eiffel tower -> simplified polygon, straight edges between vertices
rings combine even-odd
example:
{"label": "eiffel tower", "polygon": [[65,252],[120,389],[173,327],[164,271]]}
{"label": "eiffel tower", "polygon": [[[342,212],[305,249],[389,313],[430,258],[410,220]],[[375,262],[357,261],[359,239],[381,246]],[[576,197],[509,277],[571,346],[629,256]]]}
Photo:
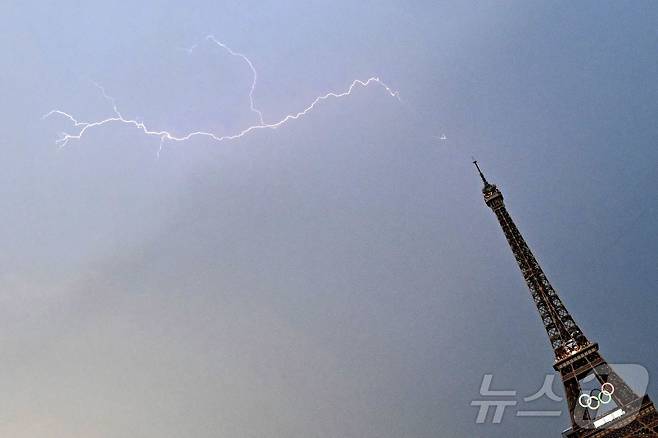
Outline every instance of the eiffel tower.
{"label": "eiffel tower", "polygon": [[[509,214],[503,202],[503,196],[497,187],[487,181],[478,164],[473,161],[484,184],[483,191],[485,204],[492,209],[498,220],[529,289],[551,344],[555,357],[553,368],[561,375],[568,407],[571,427],[562,434],[564,438],[593,438],[658,437],[658,414],[648,395],[638,396],[612,368],[598,351],[598,344],[589,340],[569,313],[544,273]],[[582,387],[590,380],[601,387],[591,392]]]}

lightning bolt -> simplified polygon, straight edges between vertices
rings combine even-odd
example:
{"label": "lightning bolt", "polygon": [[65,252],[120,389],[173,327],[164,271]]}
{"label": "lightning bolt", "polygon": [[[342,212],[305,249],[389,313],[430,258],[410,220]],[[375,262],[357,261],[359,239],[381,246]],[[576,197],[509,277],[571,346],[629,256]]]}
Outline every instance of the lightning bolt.
{"label": "lightning bolt", "polygon": [[229,47],[225,44],[215,39],[215,37],[211,35],[207,35],[206,39],[214,43],[224,49],[230,54],[234,56],[238,57],[242,59],[247,63],[249,67],[252,72],[253,77],[250,89],[249,95],[250,107],[251,111],[257,114],[261,125],[265,124],[263,117],[262,112],[255,107],[254,102],[253,94],[255,89],[258,77],[257,72],[253,64],[244,54],[236,52]]}
{"label": "lightning bolt", "polygon": [[[307,106],[299,112],[288,114],[276,121],[265,123],[262,112],[256,108],[253,96],[257,83],[258,75],[253,63],[246,55],[235,51],[209,34],[205,39],[220,47],[233,56],[240,58],[246,62],[252,73],[252,80],[249,94],[250,110],[258,116],[258,123],[242,129],[232,134],[222,135],[204,131],[194,131],[181,135],[176,135],[166,130],[155,130],[148,127],[144,122],[124,117],[119,110],[115,99],[107,94],[105,89],[99,84],[92,82],[101,92],[103,96],[113,108],[113,116],[97,121],[85,122],[62,110],[55,109],[45,114],[42,118],[45,119],[55,115],[63,117],[71,122],[74,128],[78,128],[77,133],[63,132],[55,142],[60,148],[67,146],[69,142],[79,140],[90,130],[106,125],[115,124],[124,124],[138,129],[148,136],[159,138],[160,144],[157,154],[158,158],[166,141],[183,142],[196,137],[205,137],[218,142],[234,140],[259,130],[270,129],[275,129],[291,121],[299,119],[306,115],[322,102],[328,99],[338,99],[350,96],[357,87],[365,88],[373,84],[381,86],[387,94],[401,102],[398,92],[393,90],[378,77],[374,76],[363,80],[357,79],[352,81],[345,91],[339,92],[332,91],[317,97]],[[198,45],[195,45],[185,51],[192,53]]]}

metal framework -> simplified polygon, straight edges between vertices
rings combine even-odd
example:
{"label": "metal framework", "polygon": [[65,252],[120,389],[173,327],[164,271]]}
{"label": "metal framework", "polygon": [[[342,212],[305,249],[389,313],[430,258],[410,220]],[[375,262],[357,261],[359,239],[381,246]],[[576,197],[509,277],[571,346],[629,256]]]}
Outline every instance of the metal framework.
{"label": "metal framework", "polygon": [[[564,438],[593,438],[658,437],[658,415],[653,404],[648,395],[638,396],[615,371],[611,368],[598,351],[598,344],[589,341],[568,311],[547,278],[505,207],[502,193],[496,186],[488,182],[479,167],[477,161],[473,161],[484,185],[482,190],[485,202],[494,212],[512,251],[536,306],[555,355],[554,369],[559,372],[564,386],[572,427],[563,433]],[[617,409],[612,416],[597,420],[597,409],[592,409],[578,402],[582,394],[590,394],[581,388],[581,382],[592,374],[600,384],[614,390],[608,394]]]}

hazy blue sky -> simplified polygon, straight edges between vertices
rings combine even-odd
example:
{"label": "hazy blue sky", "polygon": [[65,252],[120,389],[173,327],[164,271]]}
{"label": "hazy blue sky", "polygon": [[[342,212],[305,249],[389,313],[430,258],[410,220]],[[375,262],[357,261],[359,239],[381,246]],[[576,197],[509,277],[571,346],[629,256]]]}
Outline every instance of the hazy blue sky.
{"label": "hazy blue sky", "polygon": [[[571,312],[610,363],[641,363],[651,372],[650,392],[658,399],[656,337],[658,226],[658,123],[658,4],[654,1],[505,2],[351,1],[163,2],[4,1],[0,7],[2,64],[0,75],[2,249],[0,264],[0,436],[17,438],[120,437],[332,438],[555,437],[568,425],[568,418],[526,419],[507,413],[501,425],[476,425],[474,408],[483,374],[494,373],[493,389],[516,389],[520,399],[537,391],[554,361],[548,340],[495,217],[483,202],[470,157],[476,155],[490,179],[502,188],[509,210]],[[221,144],[200,138],[166,146],[157,160],[158,141],[125,126],[105,126],[60,150],[53,144],[59,132],[73,128],[64,118],[40,119],[51,108],[66,110],[87,121],[112,115],[111,108],[90,81],[101,83],[127,116],[178,132],[200,128],[227,134],[255,122],[247,101],[251,77],[247,64],[206,43],[190,54],[183,49],[211,34],[250,57],[260,74],[254,100],[270,122],[297,111],[328,90],[343,90],[352,80],[377,75],[401,93],[402,104],[376,86],[355,91],[348,99],[326,101],[304,120]],[[547,400],[519,407],[561,409],[566,405]]]}

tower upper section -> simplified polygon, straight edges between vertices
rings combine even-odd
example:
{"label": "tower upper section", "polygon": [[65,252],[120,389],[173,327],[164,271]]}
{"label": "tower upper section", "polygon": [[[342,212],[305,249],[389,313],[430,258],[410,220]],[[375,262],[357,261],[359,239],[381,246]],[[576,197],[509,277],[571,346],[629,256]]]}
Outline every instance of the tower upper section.
{"label": "tower upper section", "polygon": [[533,298],[554,351],[556,361],[560,360],[579,351],[590,344],[566,308],[548,280],[535,257],[506,209],[503,196],[499,189],[495,185],[488,182],[476,161],[473,161],[484,184],[482,189],[485,202],[494,212],[497,218]]}

